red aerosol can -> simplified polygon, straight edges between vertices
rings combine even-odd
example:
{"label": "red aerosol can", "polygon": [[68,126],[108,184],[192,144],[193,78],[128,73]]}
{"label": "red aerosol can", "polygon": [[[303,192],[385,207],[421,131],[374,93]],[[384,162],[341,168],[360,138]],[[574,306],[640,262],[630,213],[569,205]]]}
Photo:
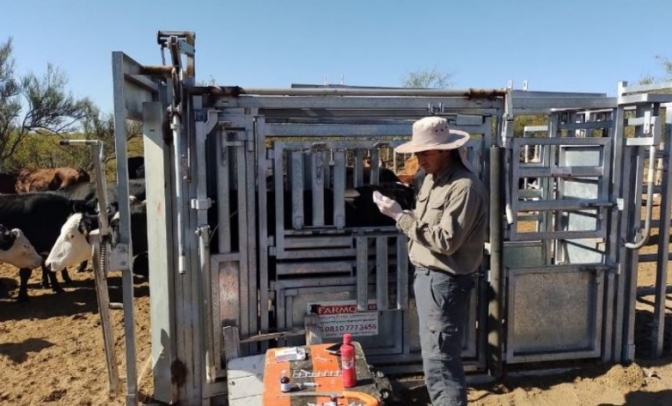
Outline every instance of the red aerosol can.
{"label": "red aerosol can", "polygon": [[350,388],[356,386],[357,378],[356,378],[355,355],[355,350],[353,345],[351,344],[352,340],[351,334],[347,333],[343,335],[343,342],[340,348],[342,374],[343,384],[344,388]]}

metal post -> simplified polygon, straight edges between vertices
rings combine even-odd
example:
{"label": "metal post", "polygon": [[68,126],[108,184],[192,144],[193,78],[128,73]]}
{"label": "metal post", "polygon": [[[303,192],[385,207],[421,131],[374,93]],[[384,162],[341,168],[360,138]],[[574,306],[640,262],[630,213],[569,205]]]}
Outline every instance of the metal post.
{"label": "metal post", "polygon": [[125,342],[126,354],[126,383],[127,387],[126,402],[128,406],[137,405],[137,373],[135,339],[134,294],[133,277],[130,266],[132,258],[132,250],[130,230],[130,210],[127,159],[126,108],[126,102],[125,89],[123,80],[125,72],[125,68],[123,55],[113,54],[114,100],[114,118],[115,150],[117,162],[117,180],[119,221],[119,244],[125,244],[128,248],[125,257],[128,269],[122,269],[122,282]]}
{"label": "metal post", "polygon": [[670,170],[672,163],[672,104],[666,104],[665,133],[663,139],[663,158],[661,158],[662,165],[660,169],[662,178],[661,187],[661,198],[659,220],[659,237],[657,253],[654,311],[651,335],[653,350],[651,354],[653,358],[660,358],[663,354],[665,331],[666,326],[665,322],[667,286],[668,280],[667,276],[668,268],[669,248],[670,236],[668,231],[672,204],[672,183],[669,178]]}
{"label": "metal post", "polygon": [[109,260],[107,250],[108,246],[109,227],[107,209],[107,190],[105,173],[103,169],[104,155],[104,143],[99,140],[60,140],[59,145],[92,146],[94,154],[93,161],[96,178],[96,188],[98,200],[98,229],[91,232],[90,237],[92,248],[92,261],[94,270],[96,294],[101,323],[107,366],[110,392],[115,395],[118,390],[120,383],[114,344],[114,333],[111,325],[110,306],[107,278]]}
{"label": "metal post", "polygon": [[502,210],[504,177],[501,166],[505,159],[505,148],[494,146],[490,147],[490,274],[489,280],[490,288],[490,294],[488,306],[489,321],[488,325],[489,365],[490,374],[499,379],[503,374],[503,353],[504,329],[502,324],[503,318],[503,296],[505,289],[505,278],[503,266],[503,214]]}

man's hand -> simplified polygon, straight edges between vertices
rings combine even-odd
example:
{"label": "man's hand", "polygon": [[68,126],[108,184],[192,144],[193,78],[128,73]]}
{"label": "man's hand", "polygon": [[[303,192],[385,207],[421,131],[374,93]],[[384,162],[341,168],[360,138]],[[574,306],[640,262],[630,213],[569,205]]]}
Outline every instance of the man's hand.
{"label": "man's hand", "polygon": [[373,200],[383,214],[392,218],[396,221],[401,215],[403,211],[400,205],[394,200],[387,197],[383,195],[380,192],[376,191],[373,194]]}

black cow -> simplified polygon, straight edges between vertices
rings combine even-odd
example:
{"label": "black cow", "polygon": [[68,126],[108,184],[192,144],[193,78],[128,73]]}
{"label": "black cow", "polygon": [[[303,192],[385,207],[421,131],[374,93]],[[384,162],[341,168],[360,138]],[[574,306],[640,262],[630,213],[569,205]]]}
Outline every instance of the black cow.
{"label": "black cow", "polygon": [[144,179],[144,171],[145,173],[144,164],[144,156],[138,156],[136,157],[128,157],[128,175],[129,179]]}
{"label": "black cow", "polygon": [[0,173],[0,194],[13,194],[17,193],[16,187],[17,177],[17,173]]}
{"label": "black cow", "polygon": [[[97,204],[97,189],[95,183],[83,183],[66,188],[60,191],[55,191],[51,193],[59,194],[71,199],[84,200],[93,204]],[[129,181],[129,195],[134,196],[137,200],[142,201],[146,199],[145,183],[145,179],[134,179]],[[107,187],[107,194],[108,204],[114,204],[118,201],[117,184],[113,182],[108,182]]]}
{"label": "black cow", "polygon": [[[94,213],[94,209],[84,201],[71,199],[51,193],[29,193],[13,195],[0,195],[0,223],[10,228],[20,228],[35,248],[37,252],[46,257],[60,234],[61,228],[70,215],[76,212]],[[20,278],[19,301],[28,301],[27,284],[33,269],[23,268],[20,271]],[[42,266],[43,275],[47,277],[53,291],[59,293],[63,291],[58,282],[54,273],[48,272],[43,262]],[[71,282],[66,272],[63,276],[65,282]]]}

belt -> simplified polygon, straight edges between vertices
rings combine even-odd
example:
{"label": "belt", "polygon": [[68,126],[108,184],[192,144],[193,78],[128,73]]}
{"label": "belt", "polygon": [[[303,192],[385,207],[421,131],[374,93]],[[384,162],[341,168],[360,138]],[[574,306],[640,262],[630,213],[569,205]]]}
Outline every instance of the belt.
{"label": "belt", "polygon": [[449,276],[455,278],[474,277],[472,276],[476,273],[474,272],[466,274],[456,274],[448,271],[429,268],[420,266],[415,266],[416,270],[425,270],[427,271],[441,273]]}

